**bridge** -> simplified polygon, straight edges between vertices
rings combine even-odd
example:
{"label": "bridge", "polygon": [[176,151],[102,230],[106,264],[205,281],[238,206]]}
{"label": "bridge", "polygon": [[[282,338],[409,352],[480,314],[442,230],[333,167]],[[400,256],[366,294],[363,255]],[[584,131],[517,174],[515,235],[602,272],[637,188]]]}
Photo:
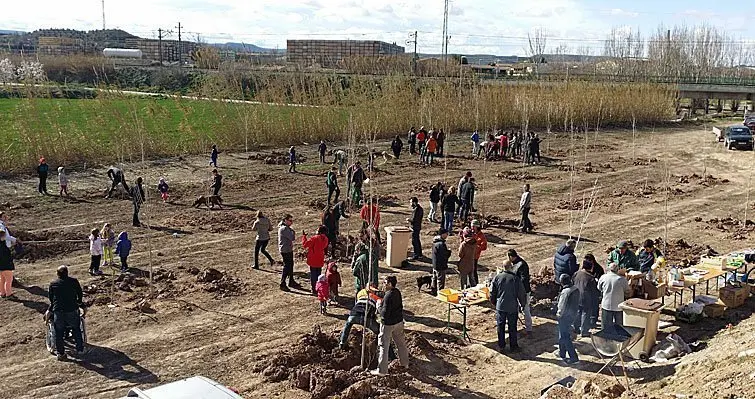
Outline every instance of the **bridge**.
{"label": "bridge", "polygon": [[679,98],[703,100],[730,100],[755,101],[755,77],[676,77],[632,75],[619,75],[597,74],[593,75],[581,74],[576,74],[568,76],[563,74],[533,74],[518,76],[503,75],[493,76],[487,73],[477,74],[484,80],[505,82],[507,84],[525,84],[537,82],[546,82],[555,84],[573,81],[603,82],[612,83],[647,83],[668,84],[676,87],[679,93]]}

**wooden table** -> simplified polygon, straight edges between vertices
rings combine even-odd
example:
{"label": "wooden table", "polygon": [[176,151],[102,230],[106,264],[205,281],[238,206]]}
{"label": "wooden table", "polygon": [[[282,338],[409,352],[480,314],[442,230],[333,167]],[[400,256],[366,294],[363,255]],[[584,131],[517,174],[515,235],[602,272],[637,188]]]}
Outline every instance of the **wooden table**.
{"label": "wooden table", "polygon": [[725,275],[728,272],[719,268],[703,265],[699,265],[692,268],[702,270],[707,270],[708,274],[700,275],[684,276],[684,287],[669,285],[668,290],[674,294],[674,307],[676,307],[677,295],[681,304],[683,304],[683,293],[685,289],[690,289],[692,293],[692,301],[694,301],[696,297],[696,289],[699,284],[706,283],[706,295],[709,295],[709,282],[715,278],[716,282],[718,278]]}
{"label": "wooden table", "polygon": [[460,336],[463,340],[464,339],[471,341],[471,338],[468,333],[467,324],[467,310],[470,306],[475,305],[479,305],[490,300],[484,297],[463,303],[459,303],[449,302],[444,300],[440,297],[435,297],[441,302],[447,304],[447,323],[446,330],[451,330],[451,313],[452,309],[458,311],[462,316],[462,330]]}

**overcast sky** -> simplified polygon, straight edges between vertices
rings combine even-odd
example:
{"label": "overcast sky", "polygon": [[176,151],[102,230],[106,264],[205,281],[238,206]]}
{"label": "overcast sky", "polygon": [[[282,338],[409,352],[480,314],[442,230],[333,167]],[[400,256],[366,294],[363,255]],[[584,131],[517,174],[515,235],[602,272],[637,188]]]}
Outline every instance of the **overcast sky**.
{"label": "overcast sky", "polygon": [[[425,53],[440,53],[442,37],[443,0],[105,0],[106,24],[108,28],[119,28],[143,37],[155,37],[157,28],[175,30],[179,20],[185,28],[185,38],[195,39],[197,34],[209,42],[244,42],[272,48],[285,48],[286,38],[361,39],[376,39],[404,44],[412,31],[419,30],[419,51]],[[540,28],[547,29],[549,49],[565,44],[573,53],[588,47],[598,55],[603,47],[601,41],[612,28],[637,29],[646,34],[654,33],[660,24],[670,25],[679,24],[694,25],[704,23],[722,27],[738,38],[755,39],[755,1],[657,0],[538,0],[509,2],[500,0],[452,0],[450,4],[449,29],[449,52],[466,54],[493,53],[500,55],[525,54],[527,32]],[[0,19],[0,29],[31,31],[50,27],[89,30],[102,28],[101,0],[2,0],[3,15]]]}

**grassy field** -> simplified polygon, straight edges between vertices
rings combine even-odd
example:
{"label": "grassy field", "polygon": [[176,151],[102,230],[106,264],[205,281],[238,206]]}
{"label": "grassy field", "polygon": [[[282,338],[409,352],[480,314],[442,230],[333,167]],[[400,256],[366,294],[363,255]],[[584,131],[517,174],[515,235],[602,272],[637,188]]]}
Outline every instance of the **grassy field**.
{"label": "grassy field", "polygon": [[[672,118],[674,114],[675,92],[668,87],[648,84],[610,84],[582,82],[548,86],[530,85],[480,85],[473,83],[440,82],[423,85],[406,78],[394,78],[344,89],[325,80],[304,85],[292,78],[290,82],[273,84],[258,92],[256,98],[262,101],[293,101],[320,106],[303,106],[241,104],[216,101],[128,96],[101,92],[96,99],[56,99],[35,97],[0,99],[0,170],[9,174],[32,169],[41,155],[54,164],[112,163],[118,160],[135,161],[142,159],[207,152],[213,142],[223,150],[240,150],[265,146],[288,146],[322,139],[365,143],[377,137],[385,138],[406,132],[410,126],[444,129],[450,134],[478,129],[483,132],[493,128],[517,128],[523,130],[569,129],[573,126],[591,129],[609,126],[651,125]],[[206,93],[209,97],[220,97],[219,91]]]}
{"label": "grassy field", "polygon": [[[307,114],[338,112],[331,109],[317,111],[313,108],[223,103],[219,102],[152,98],[122,97],[109,99],[0,99],[0,141],[3,153],[0,169],[13,171],[22,165],[30,167],[40,156],[44,156],[54,165],[101,161],[106,162],[121,159],[132,161],[141,159],[143,149],[147,158],[209,151],[210,144],[217,143],[222,149],[247,145],[254,147],[270,144],[269,139],[276,134],[267,130],[267,126],[276,126],[279,132],[286,135],[303,131],[307,118],[301,117]],[[349,118],[341,115],[340,120],[345,124]]]}

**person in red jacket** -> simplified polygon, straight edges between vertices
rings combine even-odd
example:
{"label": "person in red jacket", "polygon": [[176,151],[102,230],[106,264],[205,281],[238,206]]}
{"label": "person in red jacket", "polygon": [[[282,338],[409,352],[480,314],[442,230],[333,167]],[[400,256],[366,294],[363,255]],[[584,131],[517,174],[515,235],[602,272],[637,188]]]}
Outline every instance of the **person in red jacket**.
{"label": "person in red jacket", "polygon": [[307,264],[310,269],[311,290],[313,295],[317,295],[316,288],[316,284],[320,275],[325,262],[325,256],[329,241],[326,234],[328,229],[324,226],[320,226],[315,236],[308,238],[306,232],[302,232],[302,243],[305,249],[307,249]]}
{"label": "person in red jacket", "polygon": [[479,260],[483,251],[487,250],[488,244],[485,234],[481,230],[481,222],[478,220],[473,220],[471,224],[475,240],[476,240],[476,251],[474,263],[473,280],[474,285],[479,284],[479,280],[478,271]]}
{"label": "person in red jacket", "polygon": [[380,214],[377,197],[373,197],[370,201],[364,204],[360,211],[360,217],[363,221],[362,229],[366,230],[371,227],[376,234],[379,245],[381,243],[381,239],[379,230],[380,222]]}
{"label": "person in red jacket", "polygon": [[506,159],[507,157],[508,146],[509,146],[508,140],[508,136],[506,132],[502,132],[502,134],[500,138],[500,152],[501,158]]}

